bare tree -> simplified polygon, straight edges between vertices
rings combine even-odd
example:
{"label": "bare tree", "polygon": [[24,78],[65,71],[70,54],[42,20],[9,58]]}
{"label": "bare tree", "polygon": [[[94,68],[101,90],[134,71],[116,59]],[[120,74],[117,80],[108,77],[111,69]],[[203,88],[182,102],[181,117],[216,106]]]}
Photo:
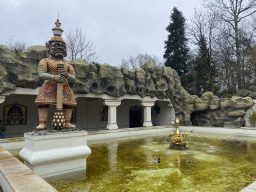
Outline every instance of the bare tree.
{"label": "bare tree", "polygon": [[152,62],[156,64],[158,66],[164,66],[165,61],[166,59],[161,60],[163,61],[159,61],[158,57],[154,55],[152,56],[151,56],[146,53],[144,54],[138,54],[135,59],[132,55],[129,59],[129,61],[126,61],[123,57],[122,61],[122,65],[121,63],[120,68],[124,67],[130,69],[128,68],[135,69],[139,68],[143,65],[148,62]]}
{"label": "bare tree", "polygon": [[240,68],[237,64],[236,49],[235,40],[230,37],[231,30],[231,26],[226,26],[225,23],[221,23],[224,24],[220,26],[220,34],[215,42],[218,45],[215,50],[216,56],[216,60],[218,63],[219,68],[219,72],[222,74],[220,80],[223,84],[222,85],[226,88],[227,92],[234,94],[237,91],[235,90],[242,89],[238,87],[238,75],[240,75],[241,84],[243,88],[248,87],[254,80],[254,73],[251,73],[254,71],[254,67],[253,63],[248,63],[249,46],[250,48],[255,42],[253,38],[253,34],[244,30],[239,29],[238,38],[240,45],[240,52],[239,50],[240,58]]}
{"label": "bare tree", "polygon": [[221,44],[221,49],[219,53],[219,59],[223,62],[219,62],[219,73],[223,75],[220,76],[223,78],[219,78],[220,83],[221,81],[222,88],[226,90],[229,93],[235,93],[237,88],[236,85],[237,85],[236,81],[235,68],[235,64],[234,60],[232,56],[234,51],[231,47],[224,43]]}
{"label": "bare tree", "polygon": [[[219,20],[216,19],[214,14],[210,12],[203,11],[202,9],[199,10],[195,9],[194,15],[190,23],[187,28],[187,32],[189,40],[198,48],[197,54],[190,54],[191,57],[198,58],[192,62],[197,63],[194,66],[190,64],[190,73],[186,80],[189,84],[185,89],[191,89],[191,85],[195,85],[195,83],[191,83],[192,80],[191,71],[196,72],[198,77],[195,80],[204,87],[204,91],[206,90],[210,90],[216,93],[218,92],[219,86],[216,82],[218,78],[217,72],[217,68],[215,60],[216,60],[214,51],[214,47],[216,47],[216,40],[219,32],[217,27],[219,24]],[[204,51],[206,55],[202,59],[202,51]],[[205,71],[202,75],[202,66],[204,66]],[[202,41],[206,44],[202,47]],[[201,67],[197,67],[200,63]],[[202,80],[203,76],[206,80]],[[192,70],[191,67],[196,67]],[[196,93],[199,94],[200,92]]]}
{"label": "bare tree", "polygon": [[222,21],[231,26],[231,29],[228,34],[234,41],[235,46],[236,62],[236,66],[237,78],[238,86],[239,90],[243,86],[241,70],[241,42],[239,36],[239,29],[240,29],[239,25],[242,21],[244,19],[249,16],[254,14],[256,11],[255,9],[256,5],[256,1],[254,0],[249,0],[249,1],[245,6],[245,1],[243,0],[213,0],[213,2],[207,2],[204,0],[206,3],[205,6],[214,13],[217,18]]}
{"label": "bare tree", "polygon": [[6,45],[8,47],[14,50],[21,50],[25,51],[27,48],[26,44],[24,43],[26,42],[20,43],[22,42],[17,41],[14,43],[13,44],[13,39],[14,35],[12,36],[7,40]]}
{"label": "bare tree", "polygon": [[67,50],[68,56],[67,58],[73,61],[73,60],[78,59],[84,59],[88,61],[90,64],[92,61],[96,61],[96,63],[99,57],[97,54],[95,47],[92,42],[91,40],[86,41],[86,37],[83,33],[81,29],[77,28],[73,31],[69,31],[69,32],[66,36],[65,41],[67,45]]}
{"label": "bare tree", "polygon": [[256,82],[255,80],[256,70],[256,47],[256,43],[254,39],[253,38],[253,34],[249,34],[245,32],[243,32],[241,38],[241,56],[242,74],[242,78],[244,83],[245,81],[244,88],[249,87],[254,83]]}
{"label": "bare tree", "polygon": [[207,47],[209,50],[210,59],[214,55],[213,50],[215,42],[218,36],[218,29],[219,21],[216,17],[214,13],[209,13],[204,12],[203,14],[203,10],[196,10],[195,8],[195,12],[187,31],[189,36],[190,41],[195,45],[198,45],[200,40],[200,37],[203,36],[207,39],[206,40]]}
{"label": "bare tree", "polygon": [[122,67],[129,69],[129,63],[123,58],[122,57],[122,62],[120,66],[120,68],[124,68]]}
{"label": "bare tree", "polygon": [[12,49],[14,49],[14,48],[18,50],[19,49],[23,50],[24,52],[27,48],[25,42],[21,43],[19,42],[15,42]]}

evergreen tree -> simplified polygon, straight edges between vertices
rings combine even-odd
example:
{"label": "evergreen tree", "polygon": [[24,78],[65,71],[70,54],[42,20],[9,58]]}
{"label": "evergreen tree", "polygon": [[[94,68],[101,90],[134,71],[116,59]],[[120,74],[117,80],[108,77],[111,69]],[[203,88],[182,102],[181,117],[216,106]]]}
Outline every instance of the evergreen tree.
{"label": "evergreen tree", "polygon": [[199,49],[198,56],[196,60],[196,64],[195,68],[196,74],[196,81],[197,95],[200,96],[201,96],[202,93],[206,91],[207,84],[207,80],[208,56],[208,48],[207,50],[205,39],[203,35],[201,35],[199,43]]}
{"label": "evergreen tree", "polygon": [[194,71],[196,72],[196,95],[201,96],[202,93],[207,91],[211,91],[215,93],[217,92],[217,90],[215,78],[217,74],[217,70],[211,57],[209,53],[209,51],[207,47],[206,42],[204,35],[201,35],[199,42],[199,50],[198,55],[195,62],[195,67]]}
{"label": "evergreen tree", "polygon": [[220,93],[219,92],[219,87],[218,89],[216,78],[218,74],[217,68],[214,60],[210,57],[209,58],[209,66],[208,79],[210,79],[206,82],[208,82],[207,86],[207,90],[210,91],[211,91],[216,94]]}
{"label": "evergreen tree", "polygon": [[196,64],[195,60],[197,59],[192,59],[192,60],[188,62],[189,69],[188,73],[184,76],[183,75],[184,79],[183,81],[184,81],[183,87],[187,90],[189,94],[193,95],[197,95],[197,85],[196,87],[197,78],[195,68],[195,62]]}
{"label": "evergreen tree", "polygon": [[180,76],[182,85],[183,85],[186,78],[182,77],[188,72],[187,59],[188,61],[188,53],[189,49],[186,46],[186,42],[187,40],[185,36],[185,19],[182,15],[180,11],[175,7],[174,6],[173,11],[173,12],[170,18],[171,18],[171,22],[167,28],[166,29],[170,34],[168,35],[168,39],[165,43],[165,53],[163,57],[166,59],[165,66],[175,69]]}

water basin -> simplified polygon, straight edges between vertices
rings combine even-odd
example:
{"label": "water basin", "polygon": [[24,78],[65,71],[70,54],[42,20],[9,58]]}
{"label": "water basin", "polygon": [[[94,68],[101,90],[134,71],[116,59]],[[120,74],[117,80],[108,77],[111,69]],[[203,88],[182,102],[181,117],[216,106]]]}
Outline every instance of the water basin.
{"label": "water basin", "polygon": [[[87,168],[86,172],[45,179],[49,183],[60,192],[84,191],[97,192],[101,191],[114,192],[118,192],[122,190],[138,192],[146,191],[148,192],[169,191],[206,192],[204,191],[222,192],[220,191],[231,192],[240,191],[247,186],[256,180],[256,171],[255,167],[256,161],[256,143],[255,138],[251,137],[231,136],[217,134],[193,133],[184,140],[187,145],[187,149],[183,150],[175,149],[169,149],[169,144],[170,138],[165,135],[133,137],[122,139],[112,139],[96,141],[88,141],[88,145],[92,151],[91,155],[87,159]],[[22,161],[18,156],[19,150],[11,150],[9,151]],[[154,159],[160,158],[160,163],[155,162]]]}

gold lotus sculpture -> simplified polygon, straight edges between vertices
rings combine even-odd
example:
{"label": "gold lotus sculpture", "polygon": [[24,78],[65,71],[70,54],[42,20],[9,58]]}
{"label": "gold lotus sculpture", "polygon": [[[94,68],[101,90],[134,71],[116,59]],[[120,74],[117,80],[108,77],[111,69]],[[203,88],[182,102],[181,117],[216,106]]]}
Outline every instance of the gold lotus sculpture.
{"label": "gold lotus sculpture", "polygon": [[176,126],[176,130],[175,134],[169,133],[169,136],[173,137],[172,138],[172,144],[171,142],[170,147],[171,149],[176,148],[180,148],[185,149],[186,147],[186,143],[183,143],[184,138],[185,140],[185,135],[189,135],[189,133],[180,133],[179,128],[179,123],[180,123],[178,118],[176,118],[175,125]]}

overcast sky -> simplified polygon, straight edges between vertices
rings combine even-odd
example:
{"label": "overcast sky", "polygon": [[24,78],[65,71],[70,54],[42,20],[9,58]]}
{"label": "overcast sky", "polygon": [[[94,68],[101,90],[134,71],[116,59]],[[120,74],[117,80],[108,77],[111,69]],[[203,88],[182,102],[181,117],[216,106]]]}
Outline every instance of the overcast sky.
{"label": "overcast sky", "polygon": [[165,50],[164,47],[164,42],[167,38],[168,32],[164,29],[170,24],[170,16],[175,5],[185,18],[187,23],[189,23],[194,14],[194,8],[202,8],[203,0],[108,0],[30,0],[1,0],[0,13],[1,28],[0,31],[0,44],[7,44],[12,36],[13,42],[17,41],[24,42],[29,46],[38,45],[45,45],[45,42],[50,40],[53,35],[52,30],[54,26],[59,12],[59,19],[64,32],[62,36],[65,38],[65,33],[75,29],[76,27],[80,27],[88,39],[92,40],[97,49],[99,56],[98,63],[107,63],[114,66],[119,66],[123,58],[128,60],[130,56],[136,57],[140,53],[146,53],[150,55],[156,55],[161,61]]}

